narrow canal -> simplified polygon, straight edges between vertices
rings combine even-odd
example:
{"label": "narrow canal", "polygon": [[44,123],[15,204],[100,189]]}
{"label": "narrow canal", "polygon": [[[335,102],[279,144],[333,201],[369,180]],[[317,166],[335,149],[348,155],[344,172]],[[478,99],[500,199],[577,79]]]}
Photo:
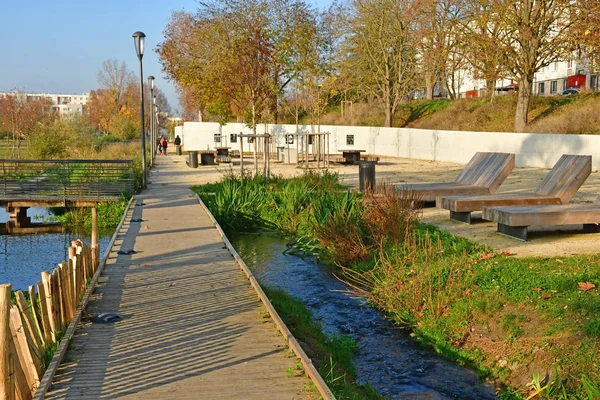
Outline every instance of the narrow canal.
{"label": "narrow canal", "polygon": [[324,332],[329,335],[344,334],[353,338],[360,346],[354,358],[359,383],[369,383],[379,394],[395,399],[411,398],[426,399],[496,399],[494,387],[481,382],[473,371],[445,360],[431,350],[421,347],[404,331],[395,326],[376,310],[366,305],[365,300],[348,292],[348,287],[334,277],[331,270],[313,260],[284,254],[286,243],[282,238],[270,236],[227,234],[233,245],[262,285],[280,289],[300,300],[312,311],[313,315],[321,324]]}
{"label": "narrow canal", "polygon": [[[45,271],[52,271],[61,262],[68,258],[68,249],[72,240],[83,239],[88,245],[92,242],[88,234],[80,232],[71,232],[63,229],[59,226],[54,229],[41,228],[43,221],[51,214],[47,208],[33,207],[28,209],[27,214],[31,219],[31,224],[34,228],[37,224],[40,228],[40,232],[54,230],[54,233],[7,234],[6,229],[0,230],[0,283],[11,283],[14,290],[27,290],[29,285],[35,284],[41,279],[40,272]],[[102,253],[111,240],[109,235],[99,235],[99,243]],[[0,225],[6,225],[11,217],[5,212],[4,208],[0,208]]]}

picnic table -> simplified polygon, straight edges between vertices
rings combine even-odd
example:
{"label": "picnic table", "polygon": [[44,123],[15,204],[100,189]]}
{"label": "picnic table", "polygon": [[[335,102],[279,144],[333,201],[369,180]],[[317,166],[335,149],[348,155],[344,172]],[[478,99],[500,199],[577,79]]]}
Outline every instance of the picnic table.
{"label": "picnic table", "polygon": [[338,150],[342,152],[342,156],[345,164],[357,164],[360,160],[360,155],[361,153],[366,151],[367,150],[350,149],[347,149],[343,150]]}

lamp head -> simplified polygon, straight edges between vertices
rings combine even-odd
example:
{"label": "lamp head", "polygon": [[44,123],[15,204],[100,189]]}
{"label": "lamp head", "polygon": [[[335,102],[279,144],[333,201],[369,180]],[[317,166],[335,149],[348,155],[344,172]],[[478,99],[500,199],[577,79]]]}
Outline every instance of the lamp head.
{"label": "lamp head", "polygon": [[134,38],[134,42],[137,56],[141,60],[143,56],[144,52],[144,39],[146,36],[143,32],[139,31],[137,31],[131,36]]}
{"label": "lamp head", "polygon": [[153,90],[155,86],[155,77],[150,75],[149,77],[148,75],[148,79],[151,90]]}

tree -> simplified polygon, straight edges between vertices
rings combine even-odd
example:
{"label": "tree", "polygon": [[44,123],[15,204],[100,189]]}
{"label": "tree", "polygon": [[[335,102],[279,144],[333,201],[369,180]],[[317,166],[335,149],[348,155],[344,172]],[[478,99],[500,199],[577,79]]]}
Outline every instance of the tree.
{"label": "tree", "polygon": [[57,115],[52,108],[52,102],[45,98],[28,101],[27,95],[15,91],[11,94],[5,95],[0,95],[0,132],[9,132],[12,137],[12,149],[13,157],[20,158],[21,154],[21,144],[23,139],[30,136],[38,124],[44,124],[53,121]]}
{"label": "tree", "polygon": [[165,73],[181,87],[191,88],[188,93],[201,111],[211,109],[227,117],[232,112],[245,117],[254,126],[260,116],[268,110],[276,119],[278,99],[283,96],[286,86],[314,61],[314,38],[316,34],[315,22],[311,11],[303,1],[293,0],[226,0],[199,2],[198,12],[194,15],[184,12],[175,12],[165,30],[165,40],[157,48]]}
{"label": "tree", "polygon": [[578,4],[573,0],[495,0],[490,24],[497,25],[505,32],[496,39],[496,50],[503,55],[502,64],[519,84],[517,104],[515,118],[515,132],[523,132],[528,122],[528,114],[532,93],[534,76],[537,71],[553,62],[571,58],[572,42],[571,34],[573,24],[578,14]]}
{"label": "tree", "polygon": [[[464,15],[460,20],[459,29],[465,45],[463,55],[475,72],[474,77],[484,79],[486,83],[486,95],[493,100],[495,91],[496,80],[507,74],[501,65],[505,55],[498,51],[497,43],[500,37],[508,33],[501,21],[496,18],[497,8],[492,0],[464,0]],[[502,40],[508,40],[503,36]]]}
{"label": "tree", "polygon": [[412,31],[410,21],[410,10],[403,7],[404,3],[393,0],[353,0],[353,14],[348,22],[349,30],[346,40],[347,68],[353,83],[367,96],[373,96],[381,100],[385,107],[385,126],[392,126],[392,119],[400,101],[410,93],[416,74],[416,61],[415,44],[412,40]]}

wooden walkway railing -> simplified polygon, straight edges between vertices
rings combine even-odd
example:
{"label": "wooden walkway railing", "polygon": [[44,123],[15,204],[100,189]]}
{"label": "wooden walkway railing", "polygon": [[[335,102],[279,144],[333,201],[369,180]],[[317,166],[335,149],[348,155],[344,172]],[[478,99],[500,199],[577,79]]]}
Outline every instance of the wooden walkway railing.
{"label": "wooden walkway railing", "polygon": [[133,165],[131,160],[6,160],[1,160],[0,201],[52,201],[73,202],[107,200],[112,200],[132,196],[134,188]]}
{"label": "wooden walkway railing", "polygon": [[11,284],[0,284],[0,399],[15,400],[31,400],[39,385],[45,370],[47,349],[55,348],[65,330],[77,312],[79,301],[85,290],[87,281],[92,278],[99,264],[99,246],[91,248],[81,240],[72,242],[69,251],[69,260],[62,263],[51,273],[46,271],[41,273],[41,280],[35,285],[30,286],[27,295],[20,290],[13,293]]}

